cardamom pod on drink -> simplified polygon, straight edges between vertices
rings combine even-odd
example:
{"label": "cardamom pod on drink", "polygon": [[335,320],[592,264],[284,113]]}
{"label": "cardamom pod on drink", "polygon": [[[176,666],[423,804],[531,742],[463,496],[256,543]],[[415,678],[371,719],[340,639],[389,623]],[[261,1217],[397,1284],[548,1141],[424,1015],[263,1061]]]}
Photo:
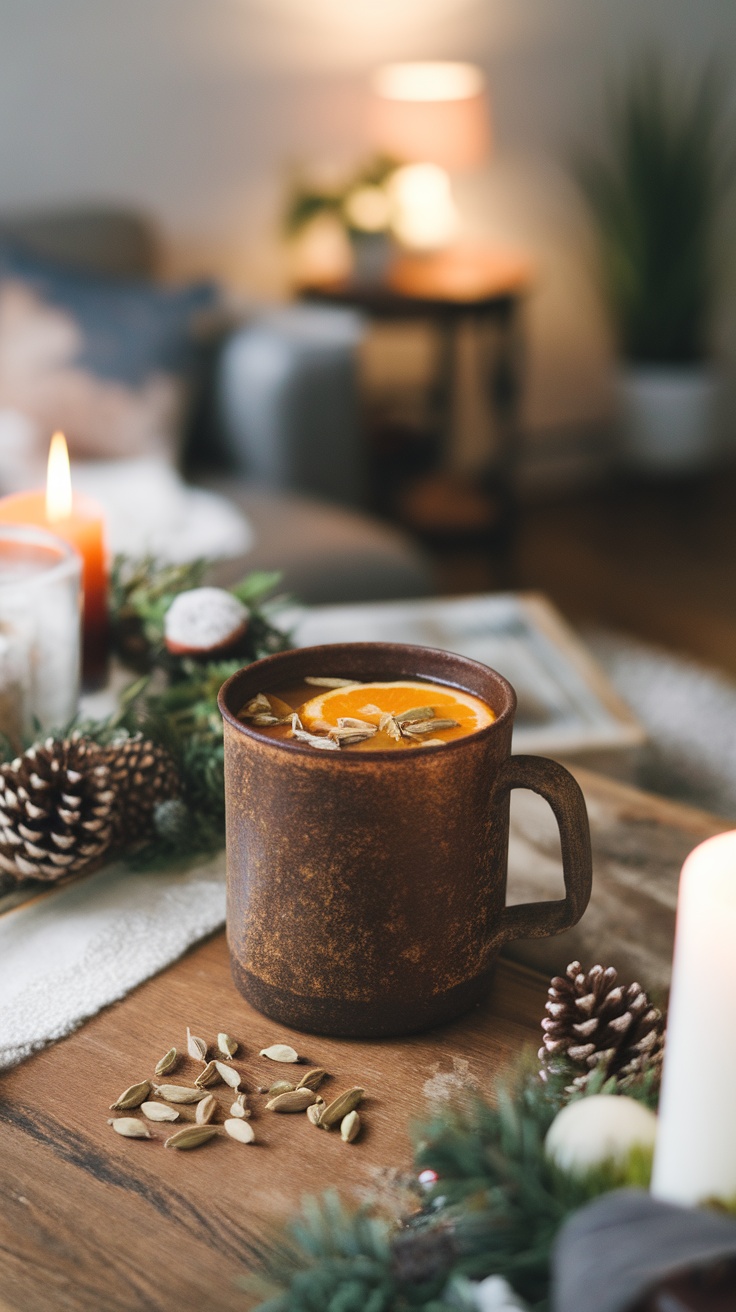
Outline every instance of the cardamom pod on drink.
{"label": "cardamom pod on drink", "polygon": [[314,1092],[308,1089],[297,1089],[277,1095],[266,1104],[266,1109],[276,1112],[285,1112],[292,1113],[303,1112],[315,1102],[316,1098]]}
{"label": "cardamom pod on drink", "polygon": [[165,1141],[164,1147],[184,1150],[197,1148],[219,1134],[219,1127],[210,1125],[203,1125],[191,1124],[175,1133]]}
{"label": "cardamom pod on drink", "polygon": [[196,1106],[195,1119],[196,1124],[201,1125],[208,1124],[216,1114],[218,1106],[217,1101],[213,1095],[208,1095]]}
{"label": "cardamom pod on drink", "polygon": [[144,1081],[133,1085],[124,1091],[114,1103],[110,1105],[110,1110],[125,1110],[137,1108],[146,1100],[151,1091],[152,1085],[150,1081]]}
{"label": "cardamom pod on drink", "polygon": [[295,1063],[299,1061],[299,1057],[296,1051],[291,1046],[283,1044],[275,1044],[261,1051],[260,1056],[265,1057],[272,1061],[282,1063]]}
{"label": "cardamom pod on drink", "polygon": [[180,1113],[173,1108],[169,1107],[163,1103],[149,1101],[145,1101],[140,1105],[140,1110],[147,1119],[156,1122],[174,1122],[179,1119]]}
{"label": "cardamom pod on drink", "polygon": [[358,1106],[364,1097],[365,1089],[358,1087],[353,1087],[337,1097],[323,1109],[319,1122],[319,1126],[326,1129],[330,1128]]}
{"label": "cardamom pod on drink", "polygon": [[189,1027],[187,1027],[187,1050],[190,1057],[203,1062],[207,1062],[207,1051],[208,1045],[204,1040],[192,1034]]}
{"label": "cardamom pod on drink", "polygon": [[128,1117],[122,1118],[110,1118],[107,1123],[112,1126],[113,1130],[120,1135],[127,1138],[141,1138],[150,1139],[151,1135],[144,1123],[136,1118]]}
{"label": "cardamom pod on drink", "polygon": [[354,679],[350,679],[333,677],[305,676],[304,682],[313,685],[332,689],[344,687],[351,687],[358,681]]}
{"label": "cardamom pod on drink", "polygon": [[183,1104],[199,1102],[207,1096],[206,1090],[195,1087],[172,1085],[154,1085],[155,1094],[165,1101]]}
{"label": "cardamom pod on drink", "polygon": [[242,1143],[248,1144],[255,1142],[255,1134],[253,1129],[247,1120],[237,1119],[226,1119],[224,1122],[224,1128],[227,1134],[232,1138]]}

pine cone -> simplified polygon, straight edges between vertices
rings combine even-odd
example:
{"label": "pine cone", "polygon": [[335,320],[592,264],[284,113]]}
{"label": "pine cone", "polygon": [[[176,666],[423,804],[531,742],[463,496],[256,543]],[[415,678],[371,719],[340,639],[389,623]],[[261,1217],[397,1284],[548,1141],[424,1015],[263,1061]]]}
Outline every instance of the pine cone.
{"label": "pine cone", "polygon": [[115,845],[126,847],[147,837],[153,830],[154,811],[162,801],[178,796],[181,786],[175,764],[167,751],[139,733],[102,749],[104,761],[110,772],[111,783],[117,795],[114,840]]}
{"label": "pine cone", "polygon": [[66,740],[49,739],[31,748],[13,762],[0,766],[0,870],[18,881],[30,879],[52,882],[88,868],[102,857],[112,843],[115,793],[111,785],[110,773],[97,745],[77,734]]}
{"label": "pine cone", "polygon": [[446,1276],[457,1255],[457,1243],[449,1228],[436,1226],[426,1230],[408,1228],[397,1235],[392,1242],[392,1273],[401,1285],[422,1285]]}
{"label": "pine cone", "polygon": [[586,975],[577,960],[568,966],[564,977],[553,977],[549,988],[546,1009],[549,1015],[541,1022],[544,1035],[539,1057],[543,1064],[542,1076],[559,1073],[569,1064],[575,1073],[567,1092],[584,1089],[593,1072],[603,1070],[606,1078],[614,1075],[624,1089],[645,1072],[654,1072],[657,1082],[660,1076],[664,1049],[664,1022],[660,1013],[637,982],[625,987],[618,984],[615,968],[596,965]]}

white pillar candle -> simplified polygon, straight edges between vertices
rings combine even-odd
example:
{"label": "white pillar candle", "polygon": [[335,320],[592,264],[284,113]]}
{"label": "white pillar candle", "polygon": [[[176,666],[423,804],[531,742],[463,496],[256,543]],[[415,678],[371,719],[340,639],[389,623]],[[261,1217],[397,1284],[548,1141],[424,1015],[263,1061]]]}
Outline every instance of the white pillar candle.
{"label": "white pillar candle", "polygon": [[729,1198],[736,1196],[736,830],[713,837],[696,848],[685,861],[680,879],[672,983],[659,1118],[651,1192],[661,1198],[684,1204],[695,1204],[710,1197]]}
{"label": "white pillar candle", "polygon": [[72,547],[48,533],[32,527],[0,524],[0,732],[9,740],[14,751],[20,751],[25,739],[65,726],[77,712],[79,686],[81,614],[81,560]]}

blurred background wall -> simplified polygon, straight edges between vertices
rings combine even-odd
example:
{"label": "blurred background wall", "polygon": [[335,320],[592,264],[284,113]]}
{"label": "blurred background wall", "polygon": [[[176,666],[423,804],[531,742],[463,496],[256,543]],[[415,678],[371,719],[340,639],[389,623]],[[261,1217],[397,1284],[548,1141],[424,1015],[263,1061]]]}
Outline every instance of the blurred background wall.
{"label": "blurred background wall", "polygon": [[[485,171],[457,186],[466,232],[528,247],[537,261],[540,282],[529,309],[530,365],[526,406],[527,429],[541,435],[596,426],[608,412],[610,346],[596,288],[590,226],[566,166],[576,142],[595,139],[605,80],[642,47],[654,46],[693,70],[716,51],[728,66],[736,53],[736,4],[728,0],[0,0],[0,210],[9,211],[103,199],[132,204],[152,214],[165,234],[166,271],[173,276],[210,272],[259,297],[284,291],[285,265],[277,228],[289,161],[351,163],[366,153],[367,74],[381,60],[405,58],[471,58],[487,71],[494,115],[495,154]],[[732,288],[720,329],[722,354],[736,360],[736,290]]]}

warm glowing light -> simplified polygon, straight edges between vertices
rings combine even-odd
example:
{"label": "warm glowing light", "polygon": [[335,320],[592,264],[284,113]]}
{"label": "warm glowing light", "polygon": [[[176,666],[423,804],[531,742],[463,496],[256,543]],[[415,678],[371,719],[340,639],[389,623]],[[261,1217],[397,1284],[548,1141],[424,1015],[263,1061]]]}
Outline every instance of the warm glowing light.
{"label": "warm glowing light", "polygon": [[57,432],[52,436],[49,452],[47,472],[46,501],[46,512],[49,523],[57,523],[70,517],[72,512],[72,489],[68,449],[63,433]]}
{"label": "warm glowing light", "polygon": [[383,188],[376,186],[363,186],[348,194],[343,207],[344,214],[352,228],[366,232],[381,232],[387,228],[390,220],[391,204],[388,194]]}
{"label": "warm glowing light", "polygon": [[373,77],[373,90],[381,97],[392,100],[428,102],[462,100],[478,95],[484,90],[485,80],[482,70],[474,64],[444,61],[440,62],[420,62],[388,64],[378,69]]}
{"label": "warm glowing light", "polygon": [[396,171],[391,178],[390,190],[394,208],[392,228],[399,241],[409,249],[426,251],[439,249],[448,244],[457,233],[458,217],[449,178],[445,170],[434,164],[415,164],[406,166]]}

